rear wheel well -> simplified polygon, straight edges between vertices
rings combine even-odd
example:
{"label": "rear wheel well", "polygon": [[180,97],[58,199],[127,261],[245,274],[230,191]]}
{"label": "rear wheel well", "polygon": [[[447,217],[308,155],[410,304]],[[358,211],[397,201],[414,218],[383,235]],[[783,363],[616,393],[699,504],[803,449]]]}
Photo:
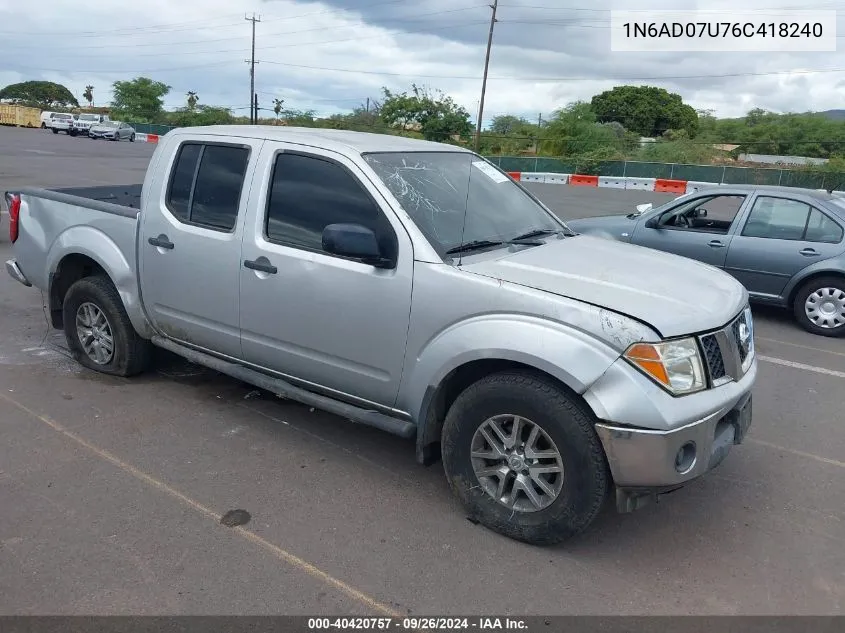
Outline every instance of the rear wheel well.
{"label": "rear wheel well", "polygon": [[502,359],[484,359],[467,363],[456,368],[447,375],[428,397],[428,404],[423,413],[423,435],[417,439],[417,460],[424,465],[432,465],[441,459],[441,435],[446,415],[450,407],[461,393],[471,385],[489,375],[509,370],[522,370],[547,379],[579,398],[571,389],[557,378],[528,364]]}
{"label": "rear wheel well", "polygon": [[808,283],[816,279],[828,277],[837,278],[845,282],[845,275],[836,271],[821,271],[812,274],[799,282],[792,290],[788,298],[787,307],[792,308],[796,297],[799,291]]}
{"label": "rear wheel well", "polygon": [[108,278],[106,271],[94,260],[87,256],[79,254],[72,254],[64,257],[60,262],[55,273],[51,274],[49,300],[50,317],[52,326],[58,329],[63,328],[63,302],[68,290],[74,283],[83,278],[95,275],[101,275]]}

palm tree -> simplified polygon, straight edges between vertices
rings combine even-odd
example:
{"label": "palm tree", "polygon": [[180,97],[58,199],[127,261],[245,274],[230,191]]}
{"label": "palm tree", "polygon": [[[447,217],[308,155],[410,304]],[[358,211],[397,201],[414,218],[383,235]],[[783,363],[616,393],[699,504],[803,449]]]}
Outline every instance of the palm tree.
{"label": "palm tree", "polygon": [[189,110],[194,110],[198,101],[198,94],[194,91],[187,91],[187,103]]}
{"label": "palm tree", "polygon": [[282,107],[285,100],[276,98],[274,101],[274,106],[273,110],[276,116],[276,122],[278,122],[278,118],[282,110]]}
{"label": "palm tree", "polygon": [[93,107],[93,94],[94,86],[90,85],[87,85],[83,94],[83,96],[89,104],[89,106]]}

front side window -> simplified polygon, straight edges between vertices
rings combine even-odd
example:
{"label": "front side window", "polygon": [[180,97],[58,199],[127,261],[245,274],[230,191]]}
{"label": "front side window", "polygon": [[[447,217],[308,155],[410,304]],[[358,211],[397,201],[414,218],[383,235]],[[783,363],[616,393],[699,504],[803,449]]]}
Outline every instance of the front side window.
{"label": "front side window", "polygon": [[198,143],[185,143],[180,147],[172,174],[166,202],[168,208],[175,217],[183,222],[223,231],[231,231],[235,225],[249,157],[249,148]]}
{"label": "front side window", "polygon": [[282,244],[313,251],[322,251],[322,234],[327,225],[338,223],[348,223],[362,225],[374,232],[384,254],[388,256],[395,251],[395,235],[383,212],[357,179],[347,169],[333,161],[319,157],[287,153],[281,153],[276,157],[268,203],[265,230],[268,239]]}

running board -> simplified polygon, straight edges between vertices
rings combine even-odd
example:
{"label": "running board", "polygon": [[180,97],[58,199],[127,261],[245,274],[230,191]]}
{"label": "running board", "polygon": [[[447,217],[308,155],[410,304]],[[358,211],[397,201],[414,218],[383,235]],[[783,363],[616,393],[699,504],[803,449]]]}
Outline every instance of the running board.
{"label": "running board", "polygon": [[151,342],[155,345],[182,357],[191,362],[214,370],[273,393],[278,396],[302,403],[358,423],[374,427],[392,434],[405,438],[413,438],[417,426],[412,422],[391,417],[373,410],[368,410],[302,389],[282,380],[262,373],[249,368],[179,344],[157,335],[152,337]]}

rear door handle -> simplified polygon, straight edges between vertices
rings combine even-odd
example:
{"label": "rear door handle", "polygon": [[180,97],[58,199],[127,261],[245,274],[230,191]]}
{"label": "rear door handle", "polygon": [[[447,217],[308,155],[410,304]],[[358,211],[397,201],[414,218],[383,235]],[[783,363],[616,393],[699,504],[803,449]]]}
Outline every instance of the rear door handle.
{"label": "rear door handle", "polygon": [[721,248],[725,247],[725,244],[718,240],[713,240],[708,243],[709,247],[716,248]]}
{"label": "rear door handle", "polygon": [[805,248],[799,251],[802,255],[810,257],[811,256],[817,256],[821,253],[819,253],[815,250],[811,248]]}
{"label": "rear door handle", "polygon": [[152,237],[148,239],[148,243],[156,247],[162,248],[170,250],[174,248],[174,244],[170,242],[166,235],[161,234],[157,237]]}
{"label": "rear door handle", "polygon": [[272,265],[269,261],[245,260],[244,262],[244,266],[249,269],[253,270],[267,273],[272,274],[276,274],[278,271],[276,267]]}

